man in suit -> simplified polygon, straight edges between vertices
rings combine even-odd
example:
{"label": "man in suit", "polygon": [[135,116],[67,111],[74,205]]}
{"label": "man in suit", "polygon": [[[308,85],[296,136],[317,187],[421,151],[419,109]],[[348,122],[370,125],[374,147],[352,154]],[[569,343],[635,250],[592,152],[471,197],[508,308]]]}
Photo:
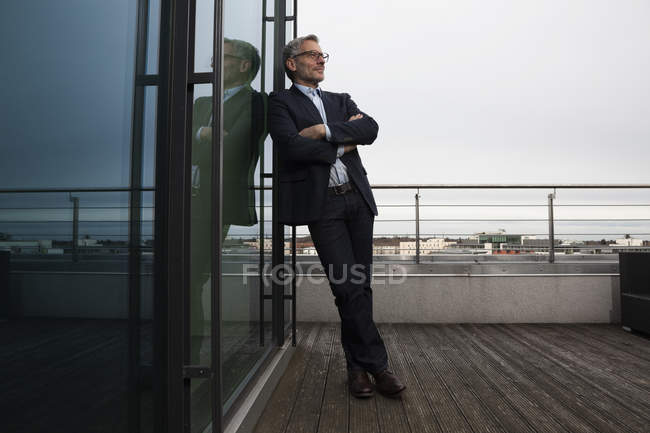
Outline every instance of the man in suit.
{"label": "man in suit", "polygon": [[372,144],[377,135],[378,126],[374,119],[359,110],[348,94],[327,92],[320,89],[319,84],[324,78],[325,64],[329,56],[323,53],[315,34],[295,39],[286,45],[283,54],[285,71],[293,83],[290,89],[271,94],[269,98],[269,130],[279,154],[279,178],[280,222],[290,225],[307,225],[321,262],[328,277],[341,320],[341,339],[347,363],[349,389],[355,397],[370,397],[374,392],[367,373],[373,374],[377,391],[389,396],[397,396],[406,388],[388,368],[388,358],[384,344],[373,320],[371,280],[373,223],[378,210],[356,146]]}
{"label": "man in suit", "polygon": [[[224,85],[223,106],[223,151],[222,155],[223,179],[223,204],[222,211],[223,225],[220,229],[223,241],[232,225],[251,226],[257,223],[254,189],[254,173],[266,133],[266,96],[250,87],[260,67],[260,57],[256,47],[242,40],[224,38],[223,81]],[[209,234],[212,227],[211,208],[214,193],[211,189],[212,155],[212,134],[214,121],[212,113],[212,96],[199,97],[194,103],[192,123],[192,236],[192,270],[191,274],[192,302],[192,362],[200,364],[200,348],[203,335],[209,335],[204,329],[203,299],[202,295],[209,280],[211,241]]]}
{"label": "man in suit", "polygon": [[[265,113],[266,97],[252,88],[250,84],[257,74],[260,67],[260,57],[255,47],[245,41],[224,38],[223,78],[224,82],[223,124],[223,225],[236,225],[251,226],[257,223],[254,192],[252,188],[254,172],[265,135]],[[193,111],[193,163],[199,167],[199,180],[194,184],[205,184],[208,169],[200,170],[201,165],[211,163],[212,117],[212,96],[207,96],[196,99]],[[227,226],[223,232],[229,231]]]}

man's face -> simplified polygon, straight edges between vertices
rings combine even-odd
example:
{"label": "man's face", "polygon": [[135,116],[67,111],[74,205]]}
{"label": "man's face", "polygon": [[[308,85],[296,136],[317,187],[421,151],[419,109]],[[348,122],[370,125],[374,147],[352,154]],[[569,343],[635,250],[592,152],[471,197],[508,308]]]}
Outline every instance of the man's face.
{"label": "man's face", "polygon": [[232,43],[224,43],[224,53],[223,74],[224,86],[226,89],[234,87],[238,85],[244,84],[247,80],[249,73],[249,69],[251,65],[250,61],[234,56],[234,49]]}
{"label": "man's face", "polygon": [[[325,61],[321,55],[315,59],[306,53],[287,60],[287,67],[294,72],[294,80],[300,84],[308,84],[315,85],[324,80]],[[312,52],[316,52],[322,54],[322,50],[317,42],[311,40],[307,40],[302,43],[299,53]]]}

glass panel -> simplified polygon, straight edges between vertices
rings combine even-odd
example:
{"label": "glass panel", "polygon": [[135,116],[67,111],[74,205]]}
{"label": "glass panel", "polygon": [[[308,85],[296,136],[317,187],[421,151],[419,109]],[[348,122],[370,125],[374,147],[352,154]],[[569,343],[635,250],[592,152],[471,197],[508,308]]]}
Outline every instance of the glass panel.
{"label": "glass panel", "polygon": [[[192,379],[190,383],[192,397],[190,405],[191,433],[203,433],[208,425],[212,422],[211,415],[212,417],[212,401],[210,389],[211,384],[209,379]],[[213,428],[211,431],[219,432],[219,428]]]}
{"label": "glass panel", "polygon": [[[128,193],[55,193],[21,194],[0,194],[0,254],[11,255],[11,269],[6,306],[8,319],[0,327],[0,404],[3,409],[3,431],[74,431],[127,431],[128,313]],[[75,206],[78,210],[78,218],[75,222]]]}
{"label": "glass panel", "polygon": [[195,40],[194,65],[194,72],[212,72],[212,67],[214,23],[214,6],[215,0],[196,0]]}
{"label": "glass panel", "polygon": [[294,26],[293,21],[287,21],[285,24],[286,37],[286,41],[288,42],[294,39]]}
{"label": "glass panel", "polygon": [[[192,179],[191,194],[191,207],[190,298],[190,364],[207,366],[211,366],[213,352],[211,305],[214,294],[212,292],[212,258],[215,251],[212,241],[214,226],[212,214],[213,199],[215,192],[212,187],[213,153],[213,125],[220,121],[213,118],[213,83],[194,86],[191,138],[192,148],[191,175]],[[211,72],[213,67],[214,14],[215,0],[196,0],[194,67],[194,72]],[[190,423],[192,432],[202,432],[212,421],[211,381],[192,379],[191,384],[191,402]]]}
{"label": "glass panel", "polygon": [[153,369],[154,363],[159,361],[154,359],[153,332],[154,278],[153,270],[154,256],[153,244],[154,238],[153,224],[154,212],[154,192],[143,192],[142,197],[140,249],[140,313],[139,324],[140,350],[139,368],[140,386],[139,390],[140,396],[140,427],[142,433],[153,432],[154,421],[153,400]]}
{"label": "glass panel", "polygon": [[273,17],[274,15],[274,10],[275,2],[272,0],[267,0],[266,3],[266,16],[269,17]]}
{"label": "glass panel", "polygon": [[76,2],[74,8],[61,2],[33,0],[27,8],[24,2],[2,2],[0,9],[0,25],[4,40],[3,57],[11,60],[11,68],[4,68],[0,89],[0,132],[0,152],[2,159],[0,170],[0,188],[107,187],[128,186],[133,93],[137,2],[122,0],[114,2]]}
{"label": "glass panel", "polygon": [[149,0],[148,36],[147,37],[147,51],[146,74],[158,74],[159,58],[159,39],[161,12],[161,7],[160,0]]}
{"label": "glass panel", "polygon": [[[266,55],[264,59],[262,59],[264,64],[265,82],[265,87],[264,91],[268,92],[272,91],[274,82],[273,79],[274,66],[273,64],[274,42],[274,22],[271,21],[266,23],[265,46],[265,51]],[[267,171],[269,172],[272,170],[268,167]]]}
{"label": "glass panel", "polygon": [[[267,95],[260,90],[260,65],[262,1],[257,0],[225,0],[224,5],[224,48],[223,71],[224,90],[223,123],[223,225],[224,247],[222,253],[222,343],[222,369],[224,401],[232,399],[257,367],[266,349],[260,345],[260,289],[259,282],[260,262],[259,258],[260,248],[266,247],[266,242],[259,239],[258,211],[253,186],[259,178],[255,174],[266,133],[265,126]],[[270,219],[271,215],[267,208],[265,218]],[[271,337],[266,336],[267,348]]]}
{"label": "glass panel", "polygon": [[[8,277],[10,285],[0,284],[2,322],[0,328],[0,406],[3,410],[2,431],[138,431],[138,413],[126,410],[132,402],[139,406],[139,431],[153,431],[153,407],[153,296],[152,253],[153,231],[153,192],[142,192],[142,209],[136,209],[133,217],[141,220],[139,229],[130,233],[130,180],[132,132],[138,2],[123,0],[106,3],[74,2],[73,6],[42,0],[28,2],[3,2],[0,8],[0,26],[12,64],[0,82],[0,189],[65,188],[70,192],[30,193],[0,193],[0,255],[10,258],[10,269],[0,269],[0,279]],[[152,87],[145,90],[144,175],[153,184],[157,94]],[[148,53],[149,72],[156,72],[159,33],[160,1],[151,0]],[[131,300],[139,300],[140,311],[130,320]],[[101,188],[125,188],[124,192],[101,192]]]}
{"label": "glass panel", "polygon": [[143,186],[147,187],[151,187],[155,185],[155,163],[156,135],[157,101],[158,91],[157,87],[150,86],[145,88],[144,122],[143,127]]}
{"label": "glass panel", "polygon": [[212,93],[212,84],[195,85],[194,104],[192,118],[192,157],[191,226],[191,243],[190,266],[191,270],[190,287],[190,320],[191,350],[190,363],[194,365],[211,365],[211,293],[212,221],[212,200],[213,194],[211,182],[212,164]]}

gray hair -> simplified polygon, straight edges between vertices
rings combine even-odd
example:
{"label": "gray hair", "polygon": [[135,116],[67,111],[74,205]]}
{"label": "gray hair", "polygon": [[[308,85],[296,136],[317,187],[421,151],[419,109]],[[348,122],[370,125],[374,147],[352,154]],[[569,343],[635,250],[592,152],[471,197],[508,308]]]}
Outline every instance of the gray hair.
{"label": "gray hair", "polygon": [[251,64],[248,74],[248,82],[252,81],[256,76],[261,64],[260,56],[258,50],[252,45],[246,41],[235,39],[224,38],[224,44],[228,43],[232,44],[234,54],[232,55],[244,60],[248,60]]}
{"label": "gray hair", "polygon": [[310,34],[305,36],[296,38],[291,41],[284,47],[283,52],[283,62],[285,71],[290,80],[294,80],[293,72],[287,66],[287,60],[298,54],[302,45],[304,41],[309,40],[319,43],[319,40],[317,36],[313,34]]}

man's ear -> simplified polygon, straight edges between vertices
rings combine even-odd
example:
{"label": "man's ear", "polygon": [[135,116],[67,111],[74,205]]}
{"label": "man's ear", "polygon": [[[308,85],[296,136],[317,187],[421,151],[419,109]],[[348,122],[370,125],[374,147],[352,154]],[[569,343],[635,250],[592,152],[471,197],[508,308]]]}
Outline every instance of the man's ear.
{"label": "man's ear", "polygon": [[240,62],[240,73],[242,73],[246,72],[250,69],[251,65],[251,62],[246,60],[244,60]]}
{"label": "man's ear", "polygon": [[295,72],[297,68],[295,63],[295,59],[291,58],[288,58],[286,62],[287,68],[293,72]]}

